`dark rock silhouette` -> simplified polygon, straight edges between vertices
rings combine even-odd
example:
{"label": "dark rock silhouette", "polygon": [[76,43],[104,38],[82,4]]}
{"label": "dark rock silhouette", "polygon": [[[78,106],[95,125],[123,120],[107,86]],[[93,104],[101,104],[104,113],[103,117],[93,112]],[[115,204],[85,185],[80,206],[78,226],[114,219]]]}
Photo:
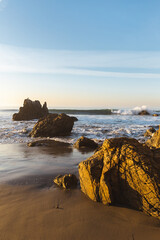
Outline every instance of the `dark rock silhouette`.
{"label": "dark rock silhouette", "polygon": [[24,102],[23,107],[20,107],[19,112],[14,114],[13,115],[13,120],[15,121],[30,120],[34,119],[38,119],[47,115],[48,114],[48,110],[46,102],[45,102],[43,106],[42,106],[38,100],[34,101],[32,101],[29,99],[25,99]]}

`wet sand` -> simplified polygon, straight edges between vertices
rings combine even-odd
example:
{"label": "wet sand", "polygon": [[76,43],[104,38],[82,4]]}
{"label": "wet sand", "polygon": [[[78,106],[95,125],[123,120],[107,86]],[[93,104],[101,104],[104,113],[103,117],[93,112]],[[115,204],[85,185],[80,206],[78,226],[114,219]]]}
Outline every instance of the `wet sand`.
{"label": "wet sand", "polygon": [[63,174],[63,173],[73,171],[77,172],[79,162],[80,162],[91,156],[93,153],[93,151],[87,152],[80,152],[76,149],[71,146],[64,147],[60,146],[50,147],[43,146],[39,147],[29,147],[25,144],[0,144],[0,183],[8,181],[12,182],[12,181],[16,182],[20,178],[24,185],[24,179],[26,179],[26,185],[28,181],[30,185],[33,180],[33,184],[41,179],[48,181],[48,175],[53,177],[58,174]]}
{"label": "wet sand", "polygon": [[125,208],[119,207],[110,207],[97,203],[91,201],[78,189],[70,191],[52,188],[35,188],[35,186],[20,186],[0,185],[0,240],[48,240],[52,239],[57,240],[68,240],[72,239],[79,240],[83,239],[88,240],[136,240],[160,240],[160,221],[154,218],[147,216],[140,212]]}
{"label": "wet sand", "polygon": [[79,187],[75,190],[62,190],[53,185],[53,178],[60,173],[78,173],[77,167],[79,162],[89,157],[93,153],[81,152],[71,148],[65,149],[39,147],[29,148],[23,144],[13,145],[0,145],[0,160],[1,164],[0,175],[0,240],[66,240],[81,240],[79,239],[89,240],[160,240],[160,221],[154,218],[137,211],[121,207],[110,207],[91,201],[81,192]]}

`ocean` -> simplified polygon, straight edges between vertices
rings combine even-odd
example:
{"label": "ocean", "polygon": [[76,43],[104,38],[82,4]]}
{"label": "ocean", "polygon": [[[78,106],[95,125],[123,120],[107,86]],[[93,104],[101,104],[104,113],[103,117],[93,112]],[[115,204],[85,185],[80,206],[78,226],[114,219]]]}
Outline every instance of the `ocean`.
{"label": "ocean", "polygon": [[[89,152],[81,152],[74,148],[70,147],[66,149],[55,149],[44,147],[37,147],[31,148],[27,146],[27,143],[33,140],[27,135],[32,129],[37,120],[27,121],[12,121],[12,117],[13,113],[18,112],[18,109],[2,109],[0,112],[0,183],[9,181],[14,184],[26,184],[24,185],[32,184],[53,185],[53,177],[59,174],[70,173],[78,173],[78,163],[93,155],[93,151]],[[158,129],[160,122],[160,116],[156,117],[151,116],[139,116],[138,113],[139,109],[129,110],[124,109],[110,110],[84,110],[62,109],[50,109],[50,112],[55,113],[55,112],[59,113],[64,112],[72,116],[76,116],[78,120],[74,125],[71,135],[66,137],[57,137],[52,139],[67,142],[72,144],[82,135],[100,142],[104,141],[106,138],[121,137],[130,137],[135,138],[142,142],[146,141],[144,134],[147,129],[152,126]],[[151,111],[153,114],[155,111]]]}
{"label": "ocean", "polygon": [[[66,142],[73,143],[82,135],[99,141],[103,141],[107,138],[120,137],[130,137],[135,138],[141,141],[145,141],[144,134],[147,129],[151,126],[158,129],[160,122],[160,116],[156,117],[151,116],[139,116],[138,112],[142,109],[136,108],[134,109],[122,109],[112,110],[108,109],[96,110],[84,110],[62,109],[50,109],[50,112],[55,113],[55,112],[59,113],[64,112],[72,116],[77,116],[78,120],[74,125],[71,135],[67,137],[57,137],[52,139]],[[18,109],[0,109],[0,144],[15,143],[26,143],[32,140],[28,135],[28,134],[32,129],[37,120],[27,121],[21,121],[17,122],[12,120],[13,113],[18,112]],[[147,110],[152,114],[159,111]]]}

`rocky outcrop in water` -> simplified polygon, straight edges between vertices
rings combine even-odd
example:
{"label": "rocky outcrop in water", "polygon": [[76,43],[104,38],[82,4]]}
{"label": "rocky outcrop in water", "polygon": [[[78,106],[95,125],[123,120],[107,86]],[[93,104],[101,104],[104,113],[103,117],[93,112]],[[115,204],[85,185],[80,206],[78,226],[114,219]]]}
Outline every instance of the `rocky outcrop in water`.
{"label": "rocky outcrop in water", "polygon": [[145,132],[144,136],[147,137],[151,137],[153,134],[154,133],[157,131],[152,127],[150,128]]}
{"label": "rocky outcrop in water", "polygon": [[94,141],[90,139],[83,136],[79,138],[74,145],[74,147],[78,149],[85,148],[95,149],[98,148],[98,144]]}
{"label": "rocky outcrop in water", "polygon": [[95,201],[101,202],[105,204],[119,205],[120,204],[142,211],[154,217],[160,218],[160,159],[160,151],[154,151],[134,139],[120,138],[105,140],[100,150],[96,152],[93,156],[79,164],[79,171],[81,190],[90,198]]}
{"label": "rocky outcrop in water", "polygon": [[25,99],[24,102],[23,107],[20,107],[19,112],[12,115],[14,116],[12,117],[14,121],[20,121],[27,120],[38,119],[47,115],[48,114],[48,110],[46,102],[45,102],[43,106],[42,106],[38,100],[34,101],[32,101],[29,99]]}
{"label": "rocky outcrop in water", "polygon": [[150,113],[148,111],[144,110],[142,110],[142,111],[137,114],[140,115],[150,115]]}
{"label": "rocky outcrop in water", "polygon": [[67,115],[62,113],[63,114],[49,114],[45,117],[39,120],[35,125],[29,135],[31,137],[49,137],[62,136],[66,136],[70,134],[72,130],[74,123],[75,119]]}
{"label": "rocky outcrop in water", "polygon": [[61,175],[57,176],[54,180],[54,183],[58,185],[58,186],[63,188],[68,189],[76,188],[77,186],[78,179],[77,178],[74,174],[68,174],[64,175],[65,176]]}
{"label": "rocky outcrop in water", "polygon": [[160,148],[160,127],[159,130],[158,130],[153,134],[152,138],[146,141],[147,146],[156,148]]}

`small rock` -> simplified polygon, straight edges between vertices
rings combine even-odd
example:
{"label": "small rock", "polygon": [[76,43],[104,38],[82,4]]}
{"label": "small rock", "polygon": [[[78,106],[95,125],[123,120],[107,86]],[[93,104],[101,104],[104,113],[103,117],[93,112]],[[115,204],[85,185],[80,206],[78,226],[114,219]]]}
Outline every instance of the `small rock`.
{"label": "small rock", "polygon": [[144,136],[147,137],[151,137],[153,134],[154,133],[157,131],[152,127],[150,128],[145,132]]}
{"label": "small rock", "polygon": [[137,114],[140,115],[150,115],[150,113],[148,111],[144,110],[142,110],[142,111]]}
{"label": "small rock", "polygon": [[152,116],[156,117],[160,115],[157,114],[153,114]]}
{"label": "small rock", "polygon": [[29,132],[30,131],[26,128],[22,129],[22,131],[23,134],[28,134]]}
{"label": "small rock", "polygon": [[94,149],[98,148],[98,144],[94,141],[90,139],[83,136],[79,138],[74,145],[74,147],[78,149],[83,148],[89,148]]}
{"label": "small rock", "polygon": [[65,174],[67,175],[62,176],[64,175],[59,175],[53,180],[55,184],[56,184],[60,187],[64,188],[65,189],[69,189],[76,188],[77,186],[78,179],[77,178],[74,174]]}

